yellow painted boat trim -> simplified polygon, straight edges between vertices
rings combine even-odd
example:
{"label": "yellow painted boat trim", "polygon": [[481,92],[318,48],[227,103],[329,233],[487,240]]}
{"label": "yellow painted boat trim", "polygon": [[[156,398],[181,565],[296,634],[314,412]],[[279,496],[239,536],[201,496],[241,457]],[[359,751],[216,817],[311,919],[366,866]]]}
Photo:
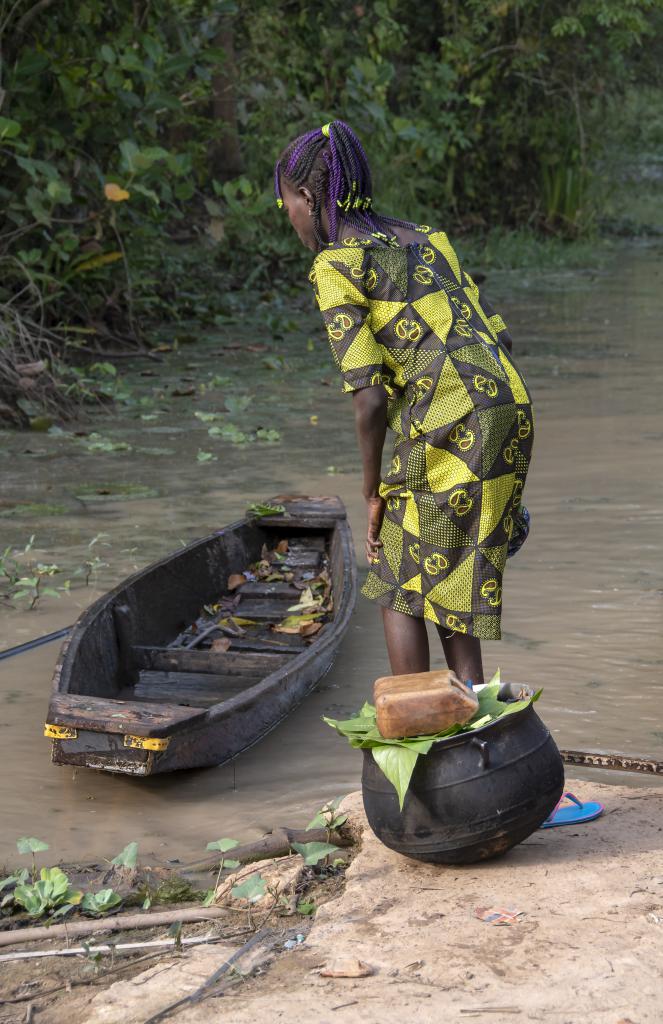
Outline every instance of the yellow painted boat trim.
{"label": "yellow painted boat trim", "polygon": [[161,738],[143,737],[132,735],[124,735],[124,746],[126,747],[143,749],[157,751],[162,751],[166,749],[170,741],[170,738]]}
{"label": "yellow painted boat trim", "polygon": [[78,733],[76,728],[56,725],[55,724],[45,723],[44,730],[44,736],[55,739],[64,740],[77,738]]}

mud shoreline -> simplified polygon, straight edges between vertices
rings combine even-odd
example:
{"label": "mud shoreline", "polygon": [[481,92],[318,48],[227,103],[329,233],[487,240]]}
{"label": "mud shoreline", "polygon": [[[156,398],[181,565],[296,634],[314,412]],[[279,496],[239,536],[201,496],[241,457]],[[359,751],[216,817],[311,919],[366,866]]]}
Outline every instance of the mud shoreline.
{"label": "mud shoreline", "polygon": [[[419,1024],[475,1018],[502,1024],[521,1020],[568,1024],[657,1024],[660,1019],[660,964],[663,951],[663,876],[659,875],[663,824],[663,792],[567,779],[566,787],[582,798],[603,801],[606,814],[592,823],[537,832],[502,858],[461,868],[421,864],[392,853],[380,844],[367,827],[359,793],[348,796],[342,804],[360,838],[343,883],[325,895],[310,927],[287,918],[270,922],[255,947],[242,954],[215,997],[180,1006],[171,1016],[181,1024],[253,1024],[310,1018],[313,1005],[316,1024],[398,1021],[416,1014]],[[4,1000],[32,985],[33,1020],[38,1024],[140,1024],[198,988],[246,942],[244,938],[185,949],[176,957],[168,952],[128,979],[88,985],[41,1000],[38,993],[54,980],[41,972],[21,985],[16,966],[2,965]],[[371,973],[363,977],[323,977],[321,969],[339,960],[366,963]],[[475,915],[481,907],[513,908],[521,914],[511,925],[490,925]],[[25,1019],[25,1003],[4,1006],[6,1021]],[[304,937],[292,943],[294,930]]]}

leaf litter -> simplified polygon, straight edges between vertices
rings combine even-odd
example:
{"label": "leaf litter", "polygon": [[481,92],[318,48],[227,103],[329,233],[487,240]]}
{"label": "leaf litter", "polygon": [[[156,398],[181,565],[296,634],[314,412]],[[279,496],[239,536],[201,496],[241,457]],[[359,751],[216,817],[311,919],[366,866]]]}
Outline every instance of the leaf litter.
{"label": "leaf litter", "polygon": [[[230,649],[234,639],[254,639],[267,640],[274,634],[298,636],[308,643],[321,631],[333,612],[333,594],[327,552],[321,552],[321,564],[315,571],[297,564],[297,556],[303,546],[299,540],[279,539],[272,549],[263,544],[260,558],[241,571],[229,574],[224,592],[215,600],[203,606],[199,615],[175,640],[171,647],[194,647],[215,652],[224,652]],[[240,615],[243,587],[248,583],[284,584],[293,590],[283,594],[284,599],[273,604],[282,606],[272,619],[257,620]]]}

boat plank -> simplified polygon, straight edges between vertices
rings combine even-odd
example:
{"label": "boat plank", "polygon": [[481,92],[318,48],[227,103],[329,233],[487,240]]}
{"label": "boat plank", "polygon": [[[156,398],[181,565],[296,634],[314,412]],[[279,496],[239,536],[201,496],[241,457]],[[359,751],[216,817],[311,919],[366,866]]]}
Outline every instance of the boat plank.
{"label": "boat plank", "polygon": [[239,651],[231,650],[218,652],[205,649],[164,648],[135,645],[132,649],[132,659],[134,667],[140,670],[193,672],[213,674],[265,676],[279,668],[289,660],[295,652],[284,653],[272,650],[256,651]]}
{"label": "boat plank", "polygon": [[260,518],[260,528],[280,529],[285,528],[309,531],[333,530],[339,520],[345,518],[345,514],[332,516],[327,511],[314,514],[300,514],[296,513],[286,516],[266,516]]}
{"label": "boat plank", "polygon": [[235,696],[240,692],[260,681],[261,676],[228,676],[191,673],[142,671],[134,687],[122,692],[128,696],[133,693],[138,700],[163,704],[172,703],[178,706],[208,707]]}
{"label": "boat plank", "polygon": [[325,552],[328,544],[328,534],[313,535],[293,536],[287,537],[289,549],[301,549],[305,548],[312,551]]}
{"label": "boat plank", "polygon": [[[281,599],[258,598],[254,599],[248,598],[242,598],[233,614],[239,618],[250,619],[274,623],[278,623],[289,614],[288,609],[289,605]],[[296,605],[301,598],[301,592],[298,592],[292,606]]]}
{"label": "boat plank", "polygon": [[286,652],[299,653],[308,647],[303,638],[297,634],[288,634],[278,633],[263,637],[244,637],[231,639],[231,650],[261,652]]}
{"label": "boat plank", "polygon": [[52,695],[49,707],[49,723],[97,731],[108,731],[149,736],[159,736],[167,732],[178,731],[205,711],[175,706],[100,698],[77,694],[57,693]]}
{"label": "boat plank", "polygon": [[265,598],[280,598],[282,601],[291,598],[297,599],[301,591],[289,583],[277,581],[271,582],[255,581],[247,581],[247,583],[241,585],[236,592],[240,597]]}
{"label": "boat plank", "polygon": [[320,552],[304,549],[299,550],[289,550],[285,555],[282,561],[275,562],[274,567],[283,572],[292,571],[309,571],[316,572],[320,569],[322,557]]}

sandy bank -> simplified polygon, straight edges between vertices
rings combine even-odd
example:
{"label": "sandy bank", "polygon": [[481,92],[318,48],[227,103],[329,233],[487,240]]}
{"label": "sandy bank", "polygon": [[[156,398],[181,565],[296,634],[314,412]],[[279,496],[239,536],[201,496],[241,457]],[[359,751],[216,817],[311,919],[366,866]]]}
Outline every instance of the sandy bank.
{"label": "sandy bank", "polygon": [[[175,1013],[178,1024],[256,1024],[307,1019],[323,1024],[416,1020],[420,1024],[482,1019],[499,1024],[530,1019],[557,1024],[660,1024],[663,939],[663,795],[653,791],[575,782],[566,785],[582,798],[596,798],[606,804],[606,815],[591,824],[539,831],[500,860],[462,868],[417,864],[386,850],[364,826],[362,848],[348,869],[346,888],[338,898],[321,907],[305,943],[292,952],[278,954],[261,974],[218,997]],[[205,971],[211,973],[227,953],[202,948],[170,967],[160,966],[98,994],[89,1005],[88,1024],[142,1021],[170,1001],[198,986]],[[321,978],[318,967],[342,955],[369,963],[374,974],[360,979]],[[475,916],[475,908],[497,906],[518,908],[525,915],[509,927],[484,923]],[[355,821],[366,826],[359,794],[352,794],[345,803]]]}

